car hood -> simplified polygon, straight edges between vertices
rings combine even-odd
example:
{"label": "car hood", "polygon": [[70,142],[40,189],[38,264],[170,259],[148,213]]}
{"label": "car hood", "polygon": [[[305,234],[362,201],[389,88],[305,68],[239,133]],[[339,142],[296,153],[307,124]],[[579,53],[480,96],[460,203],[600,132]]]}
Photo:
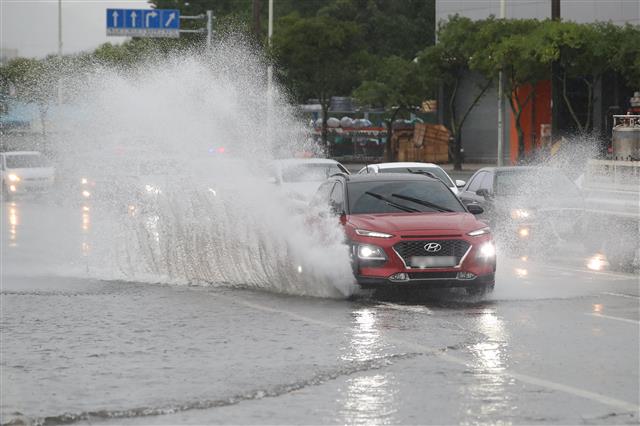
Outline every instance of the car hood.
{"label": "car hood", "polygon": [[348,216],[348,223],[358,229],[391,233],[406,232],[417,232],[423,234],[463,234],[486,226],[485,224],[477,220],[472,214],[468,213],[414,213],[380,214],[361,214]]}

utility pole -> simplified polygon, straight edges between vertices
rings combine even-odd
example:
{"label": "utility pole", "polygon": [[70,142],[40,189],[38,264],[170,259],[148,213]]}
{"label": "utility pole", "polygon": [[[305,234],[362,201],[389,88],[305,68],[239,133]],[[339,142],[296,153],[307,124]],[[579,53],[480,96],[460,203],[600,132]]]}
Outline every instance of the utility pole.
{"label": "utility pole", "polygon": [[[557,137],[559,132],[560,110],[561,103],[560,92],[561,88],[559,82],[560,67],[558,61],[553,61],[551,67],[551,132],[552,142]],[[560,0],[551,0],[551,19],[558,22],[561,18],[561,9]]]}
{"label": "utility pole", "polygon": [[[503,120],[504,112],[504,91],[503,72],[500,70],[498,80],[498,130],[497,153],[497,166],[499,167],[503,166],[504,148],[504,124]],[[504,19],[506,15],[506,0],[500,0],[500,19]]]}
{"label": "utility pole", "polygon": [[[273,66],[269,63],[267,70],[267,138],[269,143],[272,143],[273,125]],[[271,51],[273,28],[273,0],[269,0],[268,7],[268,47]]]}
{"label": "utility pole", "polygon": [[[273,24],[273,0],[269,0],[268,7],[268,46],[270,50],[272,46]],[[273,82],[273,68],[270,64],[267,69],[267,85],[269,96],[270,96],[272,88]]]}
{"label": "utility pole", "polygon": [[62,0],[58,0],[58,57],[61,58],[62,56]]}
{"label": "utility pole", "polygon": [[[62,38],[62,0],[58,0],[58,59],[61,64],[62,60],[62,51],[63,47]],[[57,86],[57,100],[59,106],[62,102],[62,81],[61,77],[58,77]]]}
{"label": "utility pole", "polygon": [[207,10],[206,13],[207,25],[206,30],[207,28],[207,34],[206,45],[208,50],[210,49],[212,45],[213,27],[213,11],[211,10]]}

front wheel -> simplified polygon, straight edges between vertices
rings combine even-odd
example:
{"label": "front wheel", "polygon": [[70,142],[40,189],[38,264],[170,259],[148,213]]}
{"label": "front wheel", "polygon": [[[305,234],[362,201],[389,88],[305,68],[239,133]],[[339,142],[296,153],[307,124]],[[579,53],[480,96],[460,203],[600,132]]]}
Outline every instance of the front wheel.
{"label": "front wheel", "polygon": [[465,288],[467,295],[472,296],[484,296],[491,293],[494,289],[495,283],[489,284],[478,284],[471,286]]}

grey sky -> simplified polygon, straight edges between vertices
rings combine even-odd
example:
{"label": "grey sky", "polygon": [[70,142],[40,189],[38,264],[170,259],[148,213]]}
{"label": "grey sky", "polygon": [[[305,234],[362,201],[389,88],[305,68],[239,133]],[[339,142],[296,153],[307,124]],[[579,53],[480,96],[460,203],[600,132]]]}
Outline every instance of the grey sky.
{"label": "grey sky", "polygon": [[[58,45],[58,0],[0,0],[0,48],[18,49],[18,55],[28,57],[43,57],[49,54],[57,53]],[[148,3],[144,0],[62,0],[63,53],[68,54],[92,49],[105,42],[110,41],[114,43],[122,42],[125,38],[121,37],[107,37],[105,25],[105,9],[110,8],[131,8],[138,9],[149,8]]]}

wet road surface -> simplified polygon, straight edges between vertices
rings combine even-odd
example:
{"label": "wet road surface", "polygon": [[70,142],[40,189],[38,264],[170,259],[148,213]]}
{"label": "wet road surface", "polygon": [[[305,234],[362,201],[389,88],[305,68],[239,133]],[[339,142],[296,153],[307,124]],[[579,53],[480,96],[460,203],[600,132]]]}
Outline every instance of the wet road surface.
{"label": "wet road surface", "polygon": [[[4,206],[2,260],[1,422],[143,424],[209,423],[228,424],[479,424],[488,423],[637,424],[639,407],[640,299],[637,274],[590,271],[570,256],[545,262],[500,257],[495,293],[478,301],[451,292],[437,293],[421,301],[387,301],[368,298],[341,300],[291,296],[222,286],[194,286],[100,280],[82,274],[81,261],[65,275],[54,266],[78,256],[87,245],[79,231],[84,217],[51,210],[44,212],[16,203]],[[39,227],[49,227],[54,220],[56,232],[39,233]],[[52,254],[50,249],[57,240],[66,242]]]}

